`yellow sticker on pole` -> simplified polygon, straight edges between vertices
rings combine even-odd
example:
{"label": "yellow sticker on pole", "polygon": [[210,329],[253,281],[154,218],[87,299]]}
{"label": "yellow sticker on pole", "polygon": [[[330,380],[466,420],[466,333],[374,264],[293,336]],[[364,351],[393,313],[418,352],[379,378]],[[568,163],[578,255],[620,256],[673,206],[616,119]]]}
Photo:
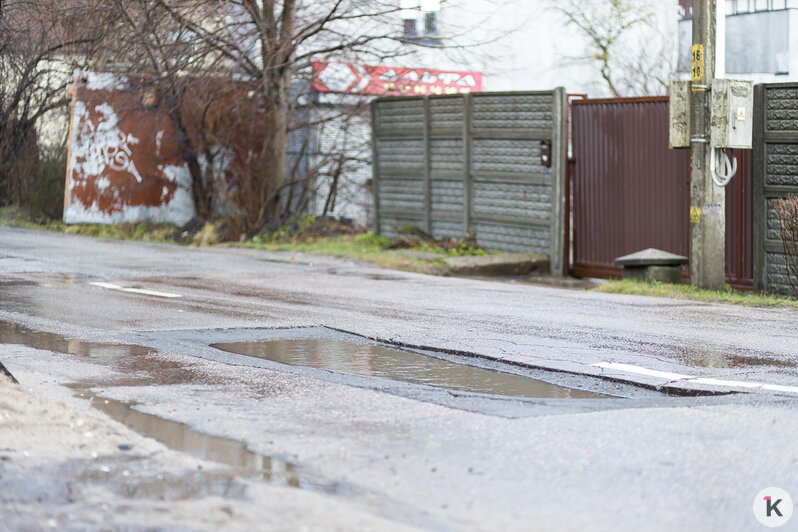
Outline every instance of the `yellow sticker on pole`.
{"label": "yellow sticker on pole", "polygon": [[691,207],[690,210],[690,223],[695,224],[697,224],[701,222],[702,211],[701,208],[697,207]]}
{"label": "yellow sticker on pole", "polygon": [[[705,83],[705,63],[704,44],[694,44],[692,47],[691,57],[692,55],[692,62],[691,71],[693,84],[704,85]],[[693,92],[700,90],[693,86]]]}

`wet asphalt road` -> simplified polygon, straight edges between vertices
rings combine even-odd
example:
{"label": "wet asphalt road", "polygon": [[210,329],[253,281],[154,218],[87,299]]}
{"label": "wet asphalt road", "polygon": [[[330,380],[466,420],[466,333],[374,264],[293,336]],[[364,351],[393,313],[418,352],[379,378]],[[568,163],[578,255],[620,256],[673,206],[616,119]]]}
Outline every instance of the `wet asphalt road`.
{"label": "wet asphalt road", "polygon": [[[201,432],[244,442],[250,451],[290,461],[318,477],[352,487],[346,495],[373,512],[400,522],[432,529],[669,529],[681,527],[740,530],[759,529],[750,509],[754,495],[764,487],[777,485],[798,496],[798,419],[793,386],[798,386],[798,312],[780,309],[756,309],[402,273],[332,259],[236,249],[200,249],[109,241],[0,227],[0,320],[79,341],[138,345],[152,351],[100,356],[67,355],[1,358],[11,371],[47,367],[55,383],[71,383],[84,365],[101,364],[113,369],[116,377],[90,383],[102,396],[123,401],[137,399],[139,410],[184,423]],[[626,399],[513,401],[281,365],[213,350],[212,343],[299,335],[336,338],[347,334],[425,348],[434,355],[490,366],[493,360],[514,362],[513,371],[586,390],[619,395]],[[649,389],[664,386],[674,391],[751,392],[713,397],[668,397]],[[636,382],[649,388],[632,388],[622,383]],[[539,367],[566,373],[540,372]]]}

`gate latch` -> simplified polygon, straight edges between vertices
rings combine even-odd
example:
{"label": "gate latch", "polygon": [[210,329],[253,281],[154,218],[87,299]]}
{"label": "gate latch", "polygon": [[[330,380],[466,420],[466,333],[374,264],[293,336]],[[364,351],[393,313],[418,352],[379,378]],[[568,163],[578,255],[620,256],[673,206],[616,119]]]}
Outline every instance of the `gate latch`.
{"label": "gate latch", "polygon": [[545,167],[551,167],[552,163],[551,158],[551,150],[552,144],[551,140],[540,140],[540,157],[541,165]]}

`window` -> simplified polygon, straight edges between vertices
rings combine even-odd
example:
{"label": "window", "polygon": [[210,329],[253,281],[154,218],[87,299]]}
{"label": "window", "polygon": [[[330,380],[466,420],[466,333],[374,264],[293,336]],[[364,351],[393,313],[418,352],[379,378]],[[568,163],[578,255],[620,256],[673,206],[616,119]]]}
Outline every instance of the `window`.
{"label": "window", "polygon": [[404,39],[420,44],[431,46],[441,45],[439,29],[440,0],[400,0],[400,6],[401,16],[403,20],[403,35]]}
{"label": "window", "polygon": [[[726,14],[731,15],[763,11],[771,11],[792,8],[798,8],[798,0],[726,0]],[[687,19],[692,18],[692,8],[693,0],[678,0],[679,4],[679,11],[682,18]]]}
{"label": "window", "polygon": [[437,12],[424,12],[424,35],[437,35]]}

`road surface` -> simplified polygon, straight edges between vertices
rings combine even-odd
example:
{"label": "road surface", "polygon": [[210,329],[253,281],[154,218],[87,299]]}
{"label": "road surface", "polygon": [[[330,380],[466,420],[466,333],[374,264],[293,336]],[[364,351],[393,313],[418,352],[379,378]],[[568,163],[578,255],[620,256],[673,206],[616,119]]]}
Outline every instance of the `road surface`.
{"label": "road surface", "polygon": [[[510,530],[760,529],[751,508],[758,491],[775,485],[798,497],[798,313],[788,309],[760,309],[552,288],[527,284],[425,276],[321,257],[230,248],[198,248],[113,241],[0,227],[0,360],[23,384],[6,394],[8,442],[0,441],[0,505],[15,527],[163,526],[169,528],[353,529]],[[402,346],[453,362],[502,370],[614,399],[524,399],[458,391],[322,369],[287,365],[215,349],[215,343],[298,338]]]}

